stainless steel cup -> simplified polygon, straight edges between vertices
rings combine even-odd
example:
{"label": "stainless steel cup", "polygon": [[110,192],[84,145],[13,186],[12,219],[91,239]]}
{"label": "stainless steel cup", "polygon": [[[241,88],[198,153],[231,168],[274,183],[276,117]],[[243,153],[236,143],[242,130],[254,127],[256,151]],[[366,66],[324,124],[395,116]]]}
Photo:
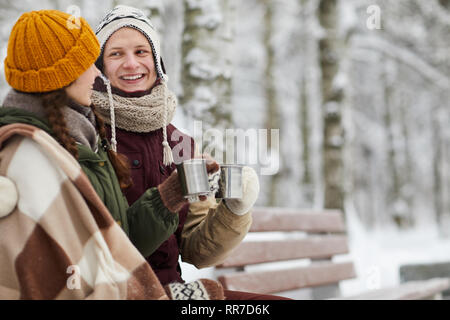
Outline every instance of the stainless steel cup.
{"label": "stainless steel cup", "polygon": [[210,192],[210,188],[208,180],[208,176],[206,168],[206,159],[189,159],[191,160],[186,160],[181,163],[177,165],[178,174],[185,198],[189,199],[190,202],[198,201],[198,196],[204,195],[208,195]]}
{"label": "stainless steel cup", "polygon": [[242,173],[243,165],[230,165],[224,164],[220,166],[220,171],[219,189],[216,194],[216,198],[229,199],[237,198],[241,199],[243,194],[242,185]]}

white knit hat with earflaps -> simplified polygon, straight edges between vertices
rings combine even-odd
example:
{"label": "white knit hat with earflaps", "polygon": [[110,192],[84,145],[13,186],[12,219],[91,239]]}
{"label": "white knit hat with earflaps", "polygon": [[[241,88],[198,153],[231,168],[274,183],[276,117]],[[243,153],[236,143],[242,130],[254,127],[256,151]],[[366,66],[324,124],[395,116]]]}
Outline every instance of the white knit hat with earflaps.
{"label": "white knit hat with earflaps", "polygon": [[[127,27],[133,28],[139,31],[146,37],[150,44],[152,49],[157,77],[161,79],[162,85],[167,85],[168,78],[163,69],[162,64],[162,60],[160,54],[160,44],[159,35],[148,17],[139,9],[123,5],[118,5],[104,17],[97,27],[96,34],[100,43],[101,53],[97,64],[103,73],[102,59],[103,59],[104,46],[113,33],[122,28]],[[112,136],[111,141],[111,146],[114,151],[117,151],[117,145],[115,127],[115,121],[113,100],[110,82],[103,74],[101,77],[107,88],[109,98]],[[163,137],[163,159],[164,165],[169,165],[173,163],[173,157],[171,148],[167,140],[167,106],[164,114]],[[167,105],[167,95],[164,100]]]}

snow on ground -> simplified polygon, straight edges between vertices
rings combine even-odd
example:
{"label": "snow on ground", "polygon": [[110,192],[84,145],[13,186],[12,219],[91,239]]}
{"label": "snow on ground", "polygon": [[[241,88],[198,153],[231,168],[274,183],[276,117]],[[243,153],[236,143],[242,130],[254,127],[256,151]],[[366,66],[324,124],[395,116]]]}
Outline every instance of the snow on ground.
{"label": "snow on ground", "polygon": [[392,227],[376,231],[369,232],[364,229],[355,218],[350,216],[347,223],[349,236],[350,254],[344,257],[339,257],[336,261],[350,259],[355,263],[355,267],[358,278],[341,282],[341,289],[344,296],[355,294],[372,289],[382,288],[394,286],[400,283],[399,270],[401,265],[412,264],[424,264],[450,261],[450,239],[440,237],[436,225],[430,224],[423,224],[414,229],[400,232]]}

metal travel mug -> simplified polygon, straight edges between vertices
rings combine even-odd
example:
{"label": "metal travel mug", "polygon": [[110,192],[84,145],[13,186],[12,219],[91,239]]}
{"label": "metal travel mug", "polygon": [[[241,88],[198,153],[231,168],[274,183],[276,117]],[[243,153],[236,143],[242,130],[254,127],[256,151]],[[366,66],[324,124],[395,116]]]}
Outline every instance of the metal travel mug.
{"label": "metal travel mug", "polygon": [[210,188],[208,180],[208,176],[206,168],[206,159],[189,159],[191,160],[186,160],[181,163],[177,165],[178,174],[185,198],[187,198],[191,202],[199,201],[198,197],[202,195],[206,195],[207,196],[210,192]]}
{"label": "metal travel mug", "polygon": [[229,199],[237,198],[241,199],[243,195],[242,184],[242,175],[243,165],[230,165],[224,164],[220,166],[220,170],[219,189],[216,194],[216,198]]}

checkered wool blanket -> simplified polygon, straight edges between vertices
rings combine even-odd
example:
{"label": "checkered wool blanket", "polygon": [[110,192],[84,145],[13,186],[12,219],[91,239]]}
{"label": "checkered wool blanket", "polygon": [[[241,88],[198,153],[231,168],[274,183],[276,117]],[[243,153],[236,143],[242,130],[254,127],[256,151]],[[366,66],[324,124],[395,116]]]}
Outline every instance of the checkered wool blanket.
{"label": "checkered wool blanket", "polygon": [[0,176],[5,176],[14,182],[18,192],[18,203],[11,213],[0,219],[0,299],[168,299],[163,287],[152,270],[118,225],[114,221],[75,159],[51,137],[43,131],[33,126],[22,124],[11,124],[0,128]]}

